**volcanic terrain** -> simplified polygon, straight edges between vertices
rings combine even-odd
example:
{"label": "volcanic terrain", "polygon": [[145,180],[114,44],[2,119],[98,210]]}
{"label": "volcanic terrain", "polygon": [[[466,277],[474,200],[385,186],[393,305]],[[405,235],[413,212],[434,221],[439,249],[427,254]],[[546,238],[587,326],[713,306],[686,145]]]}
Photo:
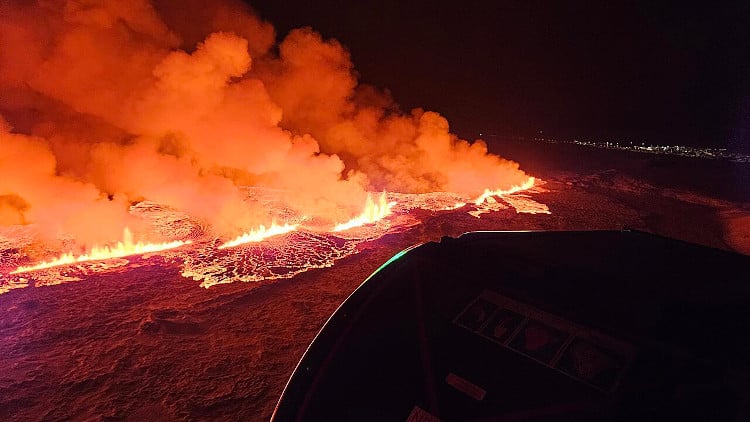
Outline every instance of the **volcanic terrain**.
{"label": "volcanic terrain", "polygon": [[[750,253],[749,165],[725,160],[694,159],[508,139],[479,134],[484,124],[469,124],[460,136],[440,112],[400,105],[390,90],[362,81],[346,45],[305,25],[280,32],[242,0],[113,0],[0,1],[0,295],[0,420],[267,420],[291,372],[311,340],[338,305],[378,267],[403,248],[475,230],[586,230],[634,228],[723,249]],[[496,113],[467,97],[450,101],[494,124]],[[437,96],[446,85],[484,85],[457,73],[455,80],[431,80]],[[522,86],[507,80],[519,96],[506,98],[515,109],[529,112]],[[379,24],[376,30],[356,28],[377,42],[390,28]],[[385,61],[389,74],[401,74],[406,63]],[[462,50],[472,44],[440,25],[440,32],[452,35]],[[470,68],[438,44],[441,58]],[[561,105],[548,114],[563,122]],[[610,121],[581,111],[587,120]],[[534,76],[529,67],[513,72]],[[636,109],[648,101],[638,96]]]}
{"label": "volcanic terrain", "polygon": [[[685,158],[658,158],[639,155],[557,147],[506,143],[507,153],[529,159],[545,155],[548,159],[534,161],[543,183],[530,191],[497,197],[491,210],[471,204],[451,209],[457,198],[451,195],[387,195],[395,203],[392,215],[379,222],[339,233],[322,233],[303,229],[224,251],[218,250],[214,241],[201,237],[200,228],[152,204],[139,204],[131,211],[152,215],[154,222],[193,240],[193,244],[157,254],[86,263],[23,274],[29,285],[0,295],[0,337],[3,352],[0,356],[0,417],[13,420],[118,419],[222,419],[267,420],[297,360],[330,314],[368,275],[399,250],[412,245],[475,230],[574,230],[636,228],[724,249],[748,252],[748,204],[727,193],[709,196],[710,176],[699,172],[715,169],[716,163],[703,161],[687,163],[698,172],[670,185],[660,185],[660,166],[685,167]],[[569,167],[584,153],[589,167],[573,173]],[[537,211],[547,206],[550,213],[524,213],[532,203]],[[3,257],[17,256],[17,249],[4,249]],[[269,193],[248,190],[257,199]],[[635,169],[643,176],[636,180],[631,175]],[[478,207],[487,211],[475,216]]]}

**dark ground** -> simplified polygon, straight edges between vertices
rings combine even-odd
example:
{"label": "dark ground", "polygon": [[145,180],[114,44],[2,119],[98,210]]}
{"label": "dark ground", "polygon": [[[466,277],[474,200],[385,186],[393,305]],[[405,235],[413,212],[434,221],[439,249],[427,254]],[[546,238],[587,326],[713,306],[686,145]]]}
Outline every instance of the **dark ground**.
{"label": "dark ground", "polygon": [[207,419],[267,420],[294,366],[329,315],[374,270],[396,252],[411,245],[474,230],[551,230],[635,228],[719,248],[750,251],[747,169],[725,163],[587,149],[565,145],[526,145],[508,142],[492,148],[523,163],[523,168],[547,181],[544,192],[533,195],[533,199],[548,205],[552,215],[517,214],[510,208],[476,219],[461,211],[418,215],[424,224],[360,245],[361,252],[341,260],[332,268],[308,271],[291,279],[264,284],[238,283],[201,289],[196,282],[182,278],[177,269],[149,266],[93,277],[85,281],[38,288],[16,289],[0,297],[0,420],[93,420],[116,419],[141,420]]}

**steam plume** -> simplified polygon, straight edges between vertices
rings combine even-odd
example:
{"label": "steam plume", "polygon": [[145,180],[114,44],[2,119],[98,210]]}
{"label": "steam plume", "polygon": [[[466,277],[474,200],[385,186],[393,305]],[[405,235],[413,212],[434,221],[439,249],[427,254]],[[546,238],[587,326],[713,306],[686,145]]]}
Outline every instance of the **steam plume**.
{"label": "steam plume", "polygon": [[436,113],[418,109],[403,113],[387,94],[357,81],[348,51],[336,40],[326,40],[309,28],[294,29],[274,48],[276,36],[272,27],[240,1],[116,0],[43,0],[23,2],[3,2],[0,6],[0,160],[0,225],[34,224],[44,236],[55,237],[68,232],[84,243],[117,239],[129,221],[128,204],[146,199],[181,210],[209,224],[218,235],[231,236],[271,219],[263,209],[247,202],[237,186],[250,185],[278,188],[288,193],[288,204],[302,214],[333,222],[344,221],[357,213],[370,190],[412,192],[447,191],[476,196],[486,189],[505,189],[528,180],[517,164],[489,154],[483,141],[467,142],[450,133],[447,121]]}

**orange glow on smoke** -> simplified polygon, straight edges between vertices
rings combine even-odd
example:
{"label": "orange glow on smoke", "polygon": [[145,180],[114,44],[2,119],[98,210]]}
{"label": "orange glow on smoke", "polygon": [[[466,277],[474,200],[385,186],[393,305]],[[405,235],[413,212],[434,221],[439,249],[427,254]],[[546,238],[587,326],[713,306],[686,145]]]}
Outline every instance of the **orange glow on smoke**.
{"label": "orange glow on smoke", "polygon": [[268,238],[293,231],[297,229],[298,225],[289,225],[291,224],[277,225],[274,221],[271,226],[267,228],[263,225],[260,225],[257,229],[253,229],[241,235],[236,238],[221,245],[219,249],[229,248],[248,243],[253,243],[260,242]]}
{"label": "orange glow on smoke", "polygon": [[527,190],[533,187],[536,179],[534,177],[530,177],[522,184],[513,186],[506,190],[498,189],[500,190],[494,190],[485,189],[484,193],[481,195],[474,201],[475,205],[480,205],[487,200],[487,198],[494,196],[499,196],[508,195],[522,191]]}
{"label": "orange glow on smoke", "polygon": [[[134,226],[131,204],[152,202],[200,223],[212,250],[216,239],[230,239],[261,221],[284,220],[284,225],[260,226],[222,245],[222,249],[269,238],[298,229],[288,222],[319,221],[327,228],[360,212],[358,216],[331,229],[338,232],[373,223],[392,214],[386,194],[368,196],[369,191],[388,190],[392,198],[401,195],[446,193],[438,209],[459,209],[484,190],[476,202],[491,211],[486,198],[511,194],[534,186],[534,181],[515,163],[490,152],[485,141],[462,139],[450,131],[449,121],[438,113],[420,108],[402,109],[388,91],[360,82],[348,48],[306,26],[281,35],[242,1],[160,1],[4,1],[0,7],[0,179],[0,227],[29,226],[32,241],[44,242],[63,233],[79,245],[106,245],[117,240],[123,227]],[[34,266],[17,268],[18,272],[174,248],[185,243],[134,244],[130,233],[123,243],[113,247],[84,248]],[[284,193],[282,206],[247,200],[248,188]],[[545,212],[524,198],[510,198],[526,212]]]}
{"label": "orange glow on smoke", "polygon": [[388,202],[385,192],[382,192],[379,197],[377,203],[373,200],[372,195],[368,193],[364,211],[358,216],[345,223],[343,223],[336,225],[333,231],[335,232],[344,231],[352,228],[361,226],[379,221],[391,214],[391,209],[395,204],[395,202]]}
{"label": "orange glow on smoke", "polygon": [[61,255],[57,258],[50,261],[46,261],[32,266],[20,266],[10,274],[16,274],[54,267],[89,261],[103,260],[162,251],[179,247],[191,243],[190,241],[176,241],[160,243],[145,243],[140,241],[134,244],[132,232],[126,227],[123,231],[123,240],[112,246],[95,246],[88,252],[82,255],[75,256],[73,253],[66,253]]}

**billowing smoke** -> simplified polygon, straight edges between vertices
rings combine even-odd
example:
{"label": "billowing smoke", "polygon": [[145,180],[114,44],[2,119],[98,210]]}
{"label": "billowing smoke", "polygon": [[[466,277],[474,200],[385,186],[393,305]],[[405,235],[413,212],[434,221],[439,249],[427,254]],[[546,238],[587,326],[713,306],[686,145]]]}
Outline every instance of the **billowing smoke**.
{"label": "billowing smoke", "polygon": [[332,222],[343,221],[358,212],[369,190],[412,192],[447,191],[478,196],[485,188],[502,189],[523,183],[527,178],[517,164],[488,153],[484,142],[465,142],[450,133],[447,121],[436,113],[418,109],[403,113],[387,94],[358,82],[347,50],[335,40],[326,40],[308,27],[292,31],[275,47],[274,27],[260,19],[240,1],[176,0],[42,0],[0,3],[0,225],[34,224],[43,235],[53,238],[67,232],[86,244],[119,238],[124,226],[135,224],[127,212],[130,203],[148,200],[178,209],[206,222],[218,235],[229,236],[270,220],[267,211],[247,201],[238,186],[249,185],[277,188],[286,193],[288,204],[301,214]]}

